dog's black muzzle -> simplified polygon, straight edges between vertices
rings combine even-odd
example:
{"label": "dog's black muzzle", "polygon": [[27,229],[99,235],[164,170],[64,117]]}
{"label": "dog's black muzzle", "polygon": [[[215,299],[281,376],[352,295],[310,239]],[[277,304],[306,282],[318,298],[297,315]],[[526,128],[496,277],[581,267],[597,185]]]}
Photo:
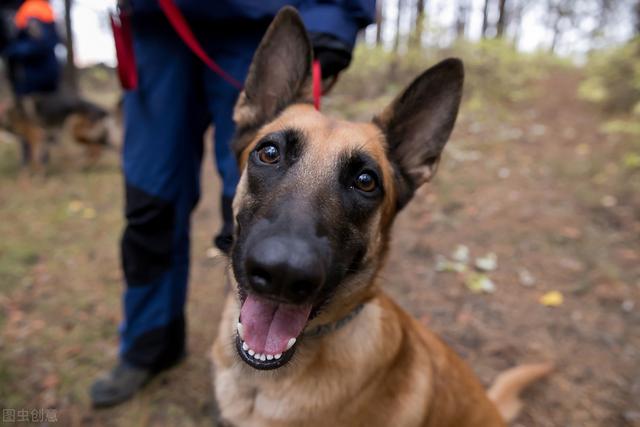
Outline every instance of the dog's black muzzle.
{"label": "dog's black muzzle", "polygon": [[326,283],[331,256],[330,246],[327,239],[319,237],[315,234],[315,227],[310,223],[293,225],[290,220],[273,223],[263,219],[253,225],[245,242],[241,262],[245,273],[247,290],[267,298],[286,303],[299,304],[312,302]]}

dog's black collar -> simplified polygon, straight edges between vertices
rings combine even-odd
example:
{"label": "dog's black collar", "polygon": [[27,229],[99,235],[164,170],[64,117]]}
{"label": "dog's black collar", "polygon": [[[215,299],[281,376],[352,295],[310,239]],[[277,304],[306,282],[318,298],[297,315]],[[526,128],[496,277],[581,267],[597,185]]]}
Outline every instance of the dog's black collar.
{"label": "dog's black collar", "polygon": [[340,329],[352,320],[361,312],[364,307],[363,303],[358,305],[344,317],[334,322],[326,324],[320,325],[304,332],[302,337],[309,338],[314,338],[323,336]]}

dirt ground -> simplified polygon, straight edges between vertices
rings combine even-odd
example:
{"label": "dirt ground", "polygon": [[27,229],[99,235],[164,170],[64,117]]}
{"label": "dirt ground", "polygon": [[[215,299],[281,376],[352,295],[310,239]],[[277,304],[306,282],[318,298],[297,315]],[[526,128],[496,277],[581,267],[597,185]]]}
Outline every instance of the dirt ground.
{"label": "dirt ground", "polygon": [[[535,99],[507,106],[487,105],[481,109],[464,109],[433,185],[421,191],[395,224],[391,257],[384,273],[388,291],[410,312],[439,334],[469,362],[488,386],[499,371],[520,363],[552,360],[557,371],[525,393],[526,406],[515,426],[640,426],[640,190],[640,172],[622,168],[619,160],[633,137],[602,132],[603,115],[575,98],[578,73],[562,69],[537,84]],[[193,220],[192,267],[189,307],[189,358],[177,368],[158,377],[134,400],[112,410],[91,410],[86,392],[94,376],[112,364],[116,357],[122,275],[117,250],[121,226],[122,185],[116,153],[107,153],[97,168],[83,170],[77,149],[69,146],[55,147],[52,173],[45,179],[18,179],[16,145],[9,138],[1,138],[0,143],[0,407],[17,409],[54,408],[58,426],[209,426],[211,402],[208,355],[221,308],[225,261],[204,256],[217,226],[217,179],[208,158],[203,175],[203,198]],[[495,291],[475,293],[467,287],[475,258],[494,252],[498,266],[485,274],[495,285]],[[465,272],[437,271],[443,256],[449,260],[461,244],[469,249],[469,266]],[[550,291],[559,291],[564,299],[559,306],[544,306],[539,299]]]}

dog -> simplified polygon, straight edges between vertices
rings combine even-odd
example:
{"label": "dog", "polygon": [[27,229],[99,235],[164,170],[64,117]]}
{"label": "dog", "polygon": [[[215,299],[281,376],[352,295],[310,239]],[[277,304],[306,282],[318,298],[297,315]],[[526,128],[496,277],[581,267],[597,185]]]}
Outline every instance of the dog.
{"label": "dog", "polygon": [[312,51],[306,31],[295,9],[287,7],[275,17],[256,53],[234,113],[238,131],[233,144],[239,159],[241,177],[234,202],[235,230],[229,277],[233,291],[227,296],[217,339],[212,347],[213,379],[220,424],[227,426],[483,426],[501,426],[517,414],[520,404],[517,395],[524,386],[550,373],[550,364],[524,365],[501,374],[488,395],[469,367],[445,343],[402,309],[383,291],[379,275],[387,253],[392,223],[397,213],[408,203],[420,185],[432,180],[456,119],[463,86],[463,63],[450,58],[421,73],[372,123],[353,123],[331,118],[315,110],[311,101],[311,75]]}
{"label": "dog", "polygon": [[78,96],[57,92],[50,94],[41,94],[22,96],[12,105],[3,106],[0,122],[0,126],[17,137],[22,147],[22,166],[37,174],[43,173],[49,158],[49,145],[57,143],[57,138],[61,129],[66,129],[73,140],[77,143],[84,146],[86,151],[86,166],[93,166],[99,159],[104,149],[114,148],[114,123],[107,110]]}

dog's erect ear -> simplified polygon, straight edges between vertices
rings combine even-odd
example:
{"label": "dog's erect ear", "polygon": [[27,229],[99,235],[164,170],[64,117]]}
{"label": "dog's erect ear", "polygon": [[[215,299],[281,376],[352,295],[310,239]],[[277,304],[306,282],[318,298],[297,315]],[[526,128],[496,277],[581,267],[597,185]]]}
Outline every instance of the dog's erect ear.
{"label": "dog's erect ear", "polygon": [[272,120],[286,107],[297,102],[311,102],[311,87],[312,47],[302,20],[295,9],[287,6],[281,9],[269,27],[256,52],[249,70],[244,89],[239,98],[233,115],[237,126],[237,136],[234,142],[234,150],[238,156],[251,139],[248,134],[254,133],[263,125]]}
{"label": "dog's erect ear", "polygon": [[427,70],[413,81],[380,115],[374,118],[374,122],[381,128],[387,138],[389,157],[396,168],[398,192],[398,209],[402,208],[410,199],[418,187],[432,178],[435,173],[442,151],[453,129],[461,99],[464,76],[463,63],[458,59],[447,59]]}

